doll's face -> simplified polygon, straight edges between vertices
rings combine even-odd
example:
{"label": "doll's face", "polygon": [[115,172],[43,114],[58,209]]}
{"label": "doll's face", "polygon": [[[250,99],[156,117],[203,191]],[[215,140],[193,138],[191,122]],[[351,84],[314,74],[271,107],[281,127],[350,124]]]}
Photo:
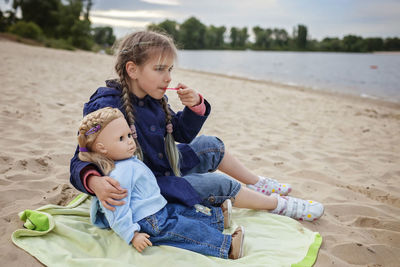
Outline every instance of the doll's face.
{"label": "doll's face", "polygon": [[92,146],[92,150],[96,152],[100,153],[113,160],[121,160],[129,158],[133,156],[136,149],[136,146],[130,129],[124,117],[120,117],[112,121],[104,128],[100,132]]}

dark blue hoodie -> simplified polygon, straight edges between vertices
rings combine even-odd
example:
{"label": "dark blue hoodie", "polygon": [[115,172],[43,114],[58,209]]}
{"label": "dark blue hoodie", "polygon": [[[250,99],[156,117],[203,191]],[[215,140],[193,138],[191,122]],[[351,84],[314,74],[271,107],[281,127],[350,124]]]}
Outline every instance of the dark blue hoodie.
{"label": "dark blue hoodie", "polygon": [[[152,171],[156,177],[162,195],[170,202],[178,202],[190,206],[201,202],[199,195],[187,181],[183,178],[174,176],[166,154],[166,149],[164,139],[166,132],[166,116],[159,100],[154,99],[147,95],[142,99],[137,98],[134,94],[130,95],[135,111],[135,125],[139,143],[142,149],[144,157],[144,162]],[[196,154],[188,145],[197,135],[208,116],[210,112],[211,108],[208,102],[204,100],[206,107],[206,111],[203,117],[198,115],[186,107],[182,111],[175,113],[171,109],[173,129],[173,135],[176,141],[179,142],[178,147],[181,155],[180,166],[182,176],[198,164],[199,160]],[[121,92],[120,85],[114,80],[106,81],[106,87],[101,87],[91,96],[89,101],[84,105],[83,116],[96,110],[106,107],[118,108],[126,116],[121,99]],[[94,164],[80,161],[78,157],[78,148],[74,156],[71,160],[70,167],[70,181],[75,188],[85,193],[88,193],[83,184],[81,177],[81,173],[82,169],[89,165],[101,173],[101,172]]]}

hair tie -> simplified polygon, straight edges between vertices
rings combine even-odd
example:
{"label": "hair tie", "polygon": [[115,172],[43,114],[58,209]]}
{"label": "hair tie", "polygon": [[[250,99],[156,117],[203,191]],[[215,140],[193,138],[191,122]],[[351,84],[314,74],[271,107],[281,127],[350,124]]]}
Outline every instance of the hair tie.
{"label": "hair tie", "polygon": [[79,152],[89,152],[87,148],[85,147],[79,147]]}
{"label": "hair tie", "polygon": [[101,127],[101,125],[97,125],[93,127],[86,132],[85,135],[86,136],[93,134],[99,131]]}
{"label": "hair tie", "polygon": [[151,45],[154,43],[151,41],[146,41],[148,42],[144,41],[143,42],[139,42],[134,44],[133,47],[133,48],[144,45]]}
{"label": "hair tie", "polygon": [[168,124],[167,122],[166,129],[167,133],[172,134],[173,130],[173,126],[171,122],[169,122]]}
{"label": "hair tie", "polygon": [[130,127],[133,138],[137,139],[137,134],[135,125],[130,125]]}

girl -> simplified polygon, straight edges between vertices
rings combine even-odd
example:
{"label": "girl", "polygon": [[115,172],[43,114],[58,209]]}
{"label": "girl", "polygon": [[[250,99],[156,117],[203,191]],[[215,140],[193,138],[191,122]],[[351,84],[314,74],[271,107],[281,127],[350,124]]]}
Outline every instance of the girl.
{"label": "girl", "polygon": [[[210,205],[219,205],[228,198],[232,198],[235,207],[264,210],[302,220],[312,221],[322,216],[324,209],[320,203],[307,201],[291,197],[283,197],[290,192],[290,186],[271,179],[257,177],[246,168],[224,148],[222,141],[215,137],[205,136],[196,137],[211,110],[210,104],[193,89],[181,83],[176,86],[178,96],[185,108],[176,114],[168,106],[165,92],[171,80],[171,73],[176,55],[176,47],[171,39],[162,34],[144,31],[128,35],[120,44],[115,67],[119,79],[106,82],[107,87],[100,87],[91,97],[84,107],[84,114],[109,106],[120,109],[124,114],[133,132],[139,158],[149,167],[156,177],[162,195],[170,202],[178,202],[190,206],[199,203]],[[115,205],[122,205],[121,199],[126,196],[126,191],[114,180],[104,174],[94,165],[79,160],[76,153],[71,162],[71,182],[79,191],[95,194],[106,208],[113,210]],[[213,172],[217,169],[250,186],[253,191],[224,174]],[[175,140],[181,144],[176,145]]]}
{"label": "girl", "polygon": [[119,207],[113,212],[105,209],[96,197],[93,198],[91,209],[91,220],[93,224],[102,228],[111,228],[129,244],[131,243],[141,253],[147,246],[158,245],[169,245],[216,257],[236,259],[243,256],[243,247],[244,229],[240,225],[231,236],[222,234],[225,225],[229,224],[223,214],[222,209],[213,207],[209,209],[203,206],[202,210],[206,209],[207,215],[193,208],[189,208],[178,204],[168,204],[161,194],[153,174],[141,161],[134,157],[136,146],[130,129],[122,113],[117,109],[108,107],[93,112],[84,117],[79,128],[78,142],[79,146],[79,158],[83,161],[88,161],[99,167],[104,174],[108,174],[128,189],[126,200],[128,203]]}

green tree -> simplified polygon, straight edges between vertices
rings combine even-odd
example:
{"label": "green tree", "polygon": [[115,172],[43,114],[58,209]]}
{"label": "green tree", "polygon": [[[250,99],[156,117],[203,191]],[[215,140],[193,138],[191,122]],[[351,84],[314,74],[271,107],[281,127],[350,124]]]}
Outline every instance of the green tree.
{"label": "green tree", "polygon": [[206,26],[199,21],[199,20],[194,17],[191,17],[181,24],[180,29],[180,39],[179,37],[180,42],[183,46],[183,48],[188,49],[204,49],[205,47],[205,38]]}
{"label": "green tree", "polygon": [[69,38],[68,37],[68,42],[74,46],[85,50],[90,50],[93,45],[93,38],[91,34],[90,21],[86,20],[76,20],[74,24],[71,29],[71,34]]}
{"label": "green tree", "polygon": [[273,42],[273,47],[276,49],[282,49],[285,47],[287,47],[289,39],[289,36],[286,30],[284,29],[280,29],[276,28],[272,30]]}
{"label": "green tree", "polygon": [[105,46],[112,46],[114,43],[116,39],[116,38],[113,33],[113,29],[112,28],[107,26],[108,27],[96,27],[92,29],[92,33],[94,38],[94,42],[100,45]]}
{"label": "green tree", "polygon": [[169,35],[173,38],[175,42],[178,42],[179,38],[179,32],[178,28],[179,26],[177,22],[176,21],[168,20],[164,20],[164,21],[158,24],[151,24],[146,28],[149,30],[150,30],[167,33]]}
{"label": "green tree", "polygon": [[238,28],[234,27],[233,26],[230,30],[230,40],[231,40],[230,44],[232,48],[236,48],[238,45],[238,38],[239,32]]}
{"label": "green tree", "polygon": [[235,49],[244,49],[246,46],[247,40],[249,36],[247,32],[247,28],[246,27],[241,29],[234,27],[232,27],[230,31],[231,47]]}
{"label": "green tree", "polygon": [[246,48],[247,41],[249,37],[249,35],[247,31],[247,27],[243,27],[245,28],[240,29],[238,33],[238,37],[237,44],[240,49],[242,49]]}
{"label": "green tree", "polygon": [[56,35],[55,28],[59,23],[59,14],[58,12],[61,4],[61,0],[48,0],[44,1],[40,0],[13,0],[13,7],[16,11],[18,7],[21,9],[22,15],[23,20],[28,22],[31,21],[38,25],[42,29],[46,36],[53,37]]}
{"label": "green tree", "polygon": [[11,26],[10,25],[9,31],[22,37],[38,40],[42,37],[43,33],[39,26],[32,22],[19,21]]}
{"label": "green tree", "polygon": [[0,32],[5,31],[12,25],[13,25],[18,22],[18,17],[17,19],[15,11],[9,10],[8,10],[3,13],[0,9]]}
{"label": "green tree", "polygon": [[76,23],[80,20],[81,12],[82,14],[83,5],[82,1],[78,0],[69,0],[68,5],[60,5],[58,10],[59,24],[55,26],[56,31],[55,32],[55,37],[58,38],[67,39],[71,36],[72,32],[72,29]]}
{"label": "green tree", "polygon": [[339,38],[335,37],[336,38],[332,38],[326,37],[328,38],[324,38],[319,44],[319,49],[323,51],[342,51],[343,49],[342,42]]}
{"label": "green tree", "polygon": [[304,25],[299,24],[296,30],[295,31],[294,37],[296,46],[297,48],[302,50],[306,49],[307,45],[307,36],[308,34],[307,27]]}
{"label": "green tree", "polygon": [[365,38],[364,41],[366,46],[366,50],[371,52],[374,51],[382,51],[384,46],[384,42],[382,38]]}
{"label": "green tree", "polygon": [[400,51],[400,39],[396,37],[392,38],[386,38],[384,42],[384,50],[389,51]]}
{"label": "green tree", "polygon": [[90,12],[91,8],[93,5],[93,1],[91,0],[82,0],[82,4],[84,5],[84,9],[83,11],[84,15],[84,19],[87,20],[89,20]]}
{"label": "green tree", "polygon": [[364,42],[362,37],[353,35],[345,35],[343,39],[343,45],[344,51],[349,52],[365,52],[367,51],[366,46]]}
{"label": "green tree", "polygon": [[205,39],[205,48],[210,49],[222,49],[224,46],[224,34],[226,30],[225,26],[217,27],[216,27],[212,25],[206,28]]}
{"label": "green tree", "polygon": [[270,28],[264,29],[258,26],[257,26],[252,29],[256,39],[254,44],[253,47],[255,49],[267,50],[271,48],[273,43],[272,34],[273,32]]}

